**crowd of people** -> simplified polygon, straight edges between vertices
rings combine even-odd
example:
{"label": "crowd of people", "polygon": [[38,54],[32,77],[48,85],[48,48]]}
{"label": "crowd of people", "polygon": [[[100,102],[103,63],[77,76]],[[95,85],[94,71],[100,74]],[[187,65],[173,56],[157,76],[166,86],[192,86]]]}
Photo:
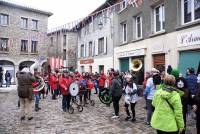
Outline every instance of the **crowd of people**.
{"label": "crowd of people", "polygon": [[[147,116],[145,124],[156,129],[158,134],[163,134],[168,133],[177,134],[179,133],[184,134],[186,129],[186,121],[188,112],[188,109],[192,109],[196,113],[197,133],[200,133],[200,77],[199,70],[196,75],[194,68],[189,68],[185,77],[176,70],[169,66],[166,74],[154,68],[150,71],[145,73],[145,78],[143,84],[142,94],[138,85],[136,76],[130,72],[122,73],[111,68],[106,75],[102,70],[100,73],[90,73],[86,72],[80,73],[78,71],[72,72],[65,70],[61,72],[57,68],[55,71],[49,70],[48,73],[41,74],[35,70],[33,74],[23,68],[17,73],[18,83],[18,95],[20,99],[20,106],[22,106],[21,115],[21,120],[25,120],[25,111],[28,111],[28,118],[30,121],[33,117],[30,107],[34,95],[35,97],[35,110],[36,112],[40,110],[39,104],[41,96],[42,95],[44,99],[50,92],[54,101],[60,96],[62,96],[62,108],[63,112],[67,112],[70,107],[71,95],[69,91],[70,84],[74,82],[78,83],[80,89],[79,96],[79,100],[80,104],[87,104],[88,97],[90,101],[91,90],[95,88],[95,94],[101,94],[105,89],[109,89],[109,93],[112,98],[114,112],[111,118],[115,119],[119,118],[119,110],[121,98],[124,98],[124,106],[127,117],[126,115],[125,121],[129,121],[136,122],[136,112],[135,107],[140,96],[144,96],[146,104]],[[32,88],[38,86],[41,77],[43,78],[46,85],[44,89],[40,91],[36,91],[32,92]],[[81,89],[86,89],[82,93]],[[129,108],[130,106],[131,114]]]}

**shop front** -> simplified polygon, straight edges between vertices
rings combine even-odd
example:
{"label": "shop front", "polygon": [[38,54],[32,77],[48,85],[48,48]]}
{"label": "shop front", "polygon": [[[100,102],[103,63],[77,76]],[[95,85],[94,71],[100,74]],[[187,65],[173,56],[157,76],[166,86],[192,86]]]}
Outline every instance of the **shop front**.
{"label": "shop front", "polygon": [[180,72],[184,74],[186,74],[187,67],[188,68],[194,68],[196,72],[197,71],[200,65],[200,29],[189,32],[185,33],[184,33],[177,35],[177,43],[179,54],[179,62],[178,67]]}
{"label": "shop front", "polygon": [[145,65],[144,61],[145,49],[136,49],[138,50],[134,50],[128,51],[120,52],[117,54],[119,62],[119,68],[121,72],[126,72],[130,70],[133,74],[134,72],[135,78],[136,76],[136,81],[138,84],[142,84],[142,83],[144,79],[144,63]]}

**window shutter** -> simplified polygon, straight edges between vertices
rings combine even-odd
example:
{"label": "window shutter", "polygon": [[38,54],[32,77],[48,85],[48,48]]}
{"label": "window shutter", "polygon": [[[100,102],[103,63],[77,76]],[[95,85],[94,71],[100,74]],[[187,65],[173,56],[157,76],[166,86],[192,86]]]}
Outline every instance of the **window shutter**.
{"label": "window shutter", "polygon": [[89,55],[89,43],[86,43],[86,57],[90,56]]}
{"label": "window shutter", "polygon": [[92,56],[95,56],[95,41],[93,41],[92,48]]}
{"label": "window shutter", "polygon": [[95,54],[97,57],[98,53],[98,38],[95,42]]}
{"label": "window shutter", "polygon": [[108,53],[107,52],[107,37],[104,37],[104,54]]}
{"label": "window shutter", "polygon": [[86,57],[86,44],[84,44],[84,56],[82,57]]}
{"label": "window shutter", "polygon": [[78,58],[80,58],[81,50],[81,48],[79,44],[78,47],[78,51],[77,49],[78,53]]}

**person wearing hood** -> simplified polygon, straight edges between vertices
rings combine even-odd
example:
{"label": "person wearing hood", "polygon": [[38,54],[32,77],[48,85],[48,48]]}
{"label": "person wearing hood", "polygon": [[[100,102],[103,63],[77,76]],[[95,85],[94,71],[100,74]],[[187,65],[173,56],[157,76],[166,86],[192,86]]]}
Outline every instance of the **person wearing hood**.
{"label": "person wearing hood", "polygon": [[155,108],[153,115],[152,114],[151,125],[152,127],[157,130],[157,134],[181,134],[184,129],[184,121],[182,111],[181,97],[184,93],[181,91],[175,88],[174,89],[175,83],[176,81],[174,76],[172,75],[166,75],[164,79],[164,84],[161,89],[158,90],[155,94],[153,99],[152,104]]}
{"label": "person wearing hood", "polygon": [[125,109],[127,116],[125,119],[125,121],[129,121],[127,120],[131,119],[131,116],[129,110],[129,105],[130,105],[132,113],[132,119],[131,121],[134,122],[136,121],[135,114],[135,106],[138,100],[138,93],[137,95],[138,90],[136,85],[133,79],[131,78],[127,78],[127,83],[125,87],[125,99],[124,97],[125,101]]}
{"label": "person wearing hood", "polygon": [[16,77],[17,77],[18,85],[17,89],[19,98],[20,100],[21,116],[20,120],[25,120],[25,116],[27,115],[28,116],[28,120],[32,120],[33,119],[32,112],[32,100],[34,99],[32,87],[32,83],[35,82],[36,79],[35,78],[30,72],[28,68],[19,67],[19,72],[17,72]]}

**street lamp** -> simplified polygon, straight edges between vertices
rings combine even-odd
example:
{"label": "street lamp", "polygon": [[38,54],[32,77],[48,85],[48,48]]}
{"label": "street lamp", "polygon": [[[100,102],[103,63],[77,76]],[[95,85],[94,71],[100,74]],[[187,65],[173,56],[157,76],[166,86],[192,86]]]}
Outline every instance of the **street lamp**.
{"label": "street lamp", "polygon": [[[110,21],[110,29],[111,33],[110,31],[111,35],[111,39],[112,38],[113,32],[112,33],[113,28],[112,24],[111,19],[110,17],[101,17],[107,19]],[[101,18],[98,24],[99,29],[101,30],[103,27],[103,20]]]}

